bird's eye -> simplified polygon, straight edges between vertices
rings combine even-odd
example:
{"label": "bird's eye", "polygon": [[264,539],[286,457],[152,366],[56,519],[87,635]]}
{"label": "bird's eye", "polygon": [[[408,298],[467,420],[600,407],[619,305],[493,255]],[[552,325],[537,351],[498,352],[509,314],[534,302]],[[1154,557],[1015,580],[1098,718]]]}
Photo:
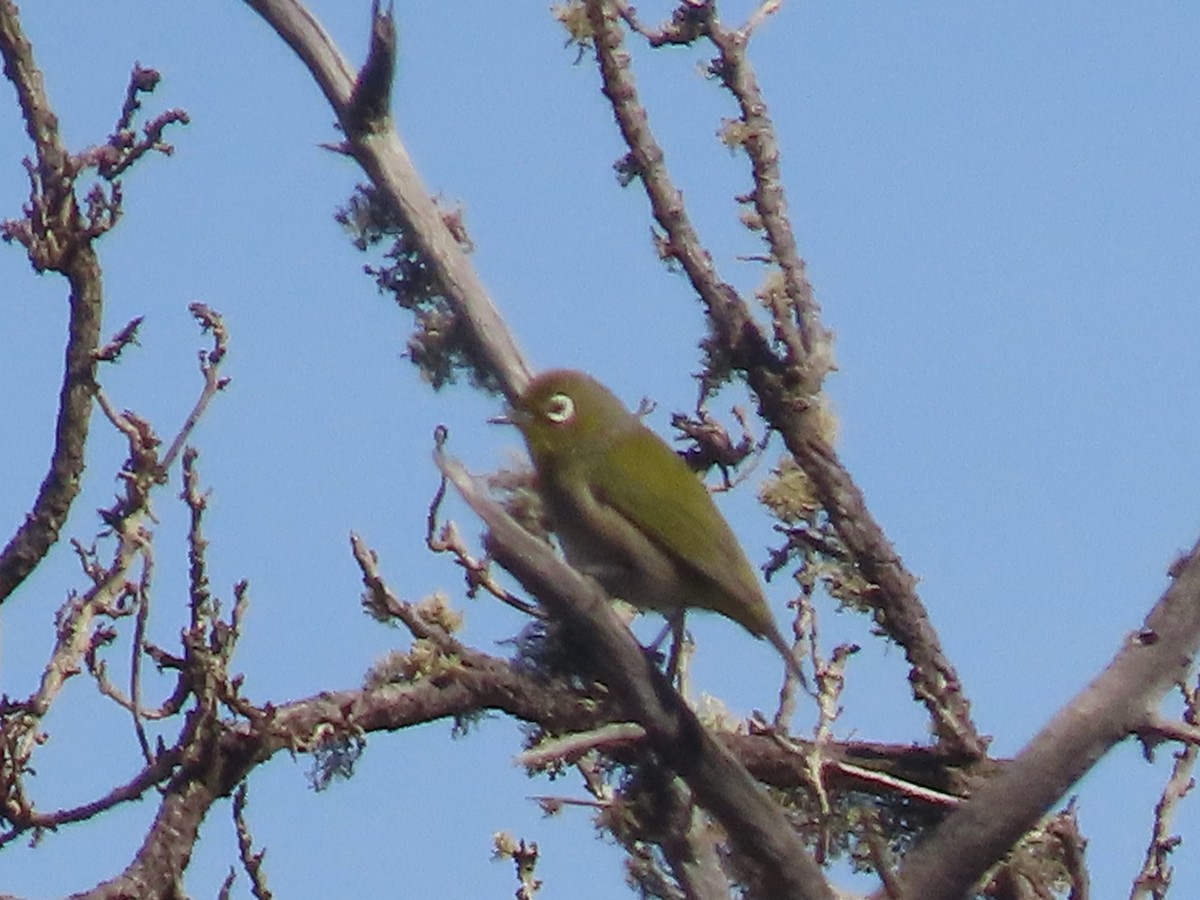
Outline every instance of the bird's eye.
{"label": "bird's eye", "polygon": [[550,397],[546,406],[545,417],[551,422],[557,424],[564,424],[573,419],[575,412],[575,404],[571,397],[566,394],[559,393]]}

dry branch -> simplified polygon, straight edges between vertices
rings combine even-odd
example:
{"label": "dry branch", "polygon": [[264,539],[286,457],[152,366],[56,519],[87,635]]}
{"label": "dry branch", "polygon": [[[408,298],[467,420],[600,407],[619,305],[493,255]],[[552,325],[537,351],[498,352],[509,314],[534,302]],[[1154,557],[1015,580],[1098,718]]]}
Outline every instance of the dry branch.
{"label": "dry branch", "polygon": [[[394,41],[395,33],[390,12],[382,12],[376,3],[373,13],[369,76],[359,81],[323,28],[303,5],[295,0],[246,0],[297,54],[324,93],[347,137],[342,149],[354,157],[389,204],[407,225],[406,235],[417,246],[424,262],[432,268],[442,293],[461,320],[480,369],[494,377],[509,399],[521,391],[531,376],[528,364],[461,246],[431,198],[389,118],[377,118],[381,103],[370,93],[390,84],[393,72],[382,80],[375,70],[381,60],[394,60],[394,54],[379,44]],[[377,111],[365,117],[364,110]]]}
{"label": "dry branch", "polygon": [[1142,729],[1170,688],[1185,680],[1200,643],[1200,541],[1173,569],[1172,583],[1147,616],[1142,629],[1130,635],[1109,665],[1055,716],[1001,774],[985,783],[905,859],[898,876],[906,895],[939,900],[956,900],[965,895],[977,879],[1066,794],[1070,787],[1116,744]]}
{"label": "dry branch", "polygon": [[[0,222],[0,238],[22,244],[36,272],[55,271],[66,277],[69,287],[68,335],[51,463],[28,514],[0,554],[0,604],[8,597],[38,565],[55,542],[80,489],[97,366],[105,354],[99,352],[103,303],[102,271],[92,242],[114,226],[121,211],[121,189],[116,177],[148,152],[171,150],[161,140],[163,128],[188,119],[181,110],[166,111],[146,126],[146,139],[138,140],[128,128],[137,106],[137,94],[154,89],[158,73],[135,67],[117,128],[105,143],[73,155],[63,145],[57,122],[29,41],[21,28],[18,11],[12,0],[0,0],[0,49],[6,77],[15,87],[26,131],[34,146],[36,161],[25,160],[31,193],[22,218]],[[98,184],[89,189],[82,203],[76,193],[79,176],[93,167],[109,186],[108,193]],[[124,343],[116,343],[112,359]]]}

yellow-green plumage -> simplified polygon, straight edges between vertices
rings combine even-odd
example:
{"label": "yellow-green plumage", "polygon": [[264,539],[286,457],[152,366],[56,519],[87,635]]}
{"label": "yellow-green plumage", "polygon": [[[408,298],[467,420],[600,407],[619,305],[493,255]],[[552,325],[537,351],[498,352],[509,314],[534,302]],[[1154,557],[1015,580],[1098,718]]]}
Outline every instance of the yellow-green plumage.
{"label": "yellow-green plumage", "polygon": [[798,676],[801,670],[777,628],[754,571],[705,487],[677,454],[601,384],[579,371],[553,370],[536,377],[513,405],[510,419],[524,434],[538,475],[539,488],[569,562],[597,579],[610,593],[638,607],[671,614],[686,608],[705,608],[720,613],[776,646]]}

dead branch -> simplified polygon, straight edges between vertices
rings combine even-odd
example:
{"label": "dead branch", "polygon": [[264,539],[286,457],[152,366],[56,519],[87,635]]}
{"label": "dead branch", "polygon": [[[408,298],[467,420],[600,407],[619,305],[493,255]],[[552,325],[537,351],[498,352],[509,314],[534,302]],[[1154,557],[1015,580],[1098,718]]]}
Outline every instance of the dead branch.
{"label": "dead branch", "polygon": [[1183,680],[1200,644],[1200,541],[1172,570],[1172,583],[1147,616],[1142,629],[1130,635],[1109,665],[1056,715],[1002,773],[982,786],[906,857],[897,876],[906,896],[950,900],[964,896],[977,879],[1066,794],[1070,787],[1116,744],[1139,731],[1173,685]]}
{"label": "dead branch", "polygon": [[384,83],[389,84],[395,72],[389,71],[386,81],[375,70],[382,62],[390,65],[395,56],[377,44],[394,38],[390,11],[373,10],[369,76],[359,80],[321,25],[298,0],[245,0],[296,53],[324,93],[347,137],[343,150],[353,156],[406,225],[406,236],[416,245],[423,260],[435,274],[441,291],[461,322],[481,371],[495,380],[509,399],[519,393],[530,378],[530,370],[515,340],[452,231],[426,189],[400,137],[391,126],[390,117],[364,116],[363,110],[379,110],[377,95]]}
{"label": "dead branch", "polygon": [[[6,76],[14,85],[28,136],[34,145],[36,162],[25,161],[31,193],[22,218],[0,222],[0,237],[23,244],[35,272],[57,271],[68,280],[70,312],[67,343],[51,462],[30,511],[0,554],[0,604],[8,597],[38,565],[56,540],[80,488],[96,373],[103,304],[103,279],[93,241],[115,225],[121,210],[121,188],[113,179],[151,149],[165,150],[160,134],[169,124],[188,121],[185,113],[174,109],[147,125],[147,142],[128,141],[118,128],[106,144],[72,155],[66,149],[30,43],[21,27],[18,10],[12,0],[0,0],[0,49]],[[88,190],[82,204],[75,191],[80,174],[94,167],[111,186],[107,195],[98,184]],[[144,75],[135,70],[120,121],[128,124],[136,92],[152,90]],[[119,351],[121,343],[104,348]]]}

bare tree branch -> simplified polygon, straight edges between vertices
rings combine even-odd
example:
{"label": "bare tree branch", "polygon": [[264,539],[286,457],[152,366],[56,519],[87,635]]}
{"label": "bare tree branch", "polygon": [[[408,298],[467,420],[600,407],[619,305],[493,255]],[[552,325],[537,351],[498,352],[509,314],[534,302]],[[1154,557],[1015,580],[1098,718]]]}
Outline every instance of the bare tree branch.
{"label": "bare tree branch", "polygon": [[906,896],[943,900],[956,900],[966,894],[977,879],[1066,794],[1067,790],[1113,746],[1141,729],[1168,690],[1185,676],[1200,643],[1200,541],[1172,570],[1173,582],[1148,615],[1142,628],[1129,636],[1110,664],[1057,714],[1001,774],[985,783],[905,858],[897,876]]}
{"label": "bare tree branch", "polygon": [[464,251],[431,198],[389,117],[381,120],[363,114],[364,105],[378,110],[378,103],[366,95],[379,90],[380,76],[375,70],[381,61],[394,62],[394,56],[376,46],[392,37],[391,13],[374,8],[370,76],[361,83],[371,86],[355,98],[356,77],[333,42],[313,16],[297,0],[245,0],[298,54],[327,98],[346,135],[345,151],[353,156],[407,226],[406,236],[417,245],[424,261],[432,268],[443,292],[460,319],[482,370],[492,374],[510,400],[519,393],[530,378],[530,368]]}
{"label": "bare tree branch", "polygon": [[[103,304],[103,285],[100,265],[92,241],[113,227],[121,212],[121,190],[114,178],[150,150],[170,150],[161,141],[162,130],[169,124],[188,121],[185,112],[170,110],[148,125],[146,141],[137,141],[120,125],[106,143],[73,156],[66,150],[32,48],[20,25],[18,10],[12,0],[0,0],[0,48],[6,77],[15,87],[27,133],[35,147],[36,163],[26,161],[31,194],[22,219],[0,222],[0,238],[22,243],[36,272],[51,270],[61,273],[69,284],[70,317],[53,452],[49,469],[23,522],[0,553],[0,604],[8,597],[36,567],[56,540],[80,487],[97,368]],[[134,72],[119,122],[127,126],[136,106],[136,93],[154,89],[145,69]],[[112,187],[108,196],[98,184],[89,191],[83,209],[74,191],[80,173],[93,166]]]}

